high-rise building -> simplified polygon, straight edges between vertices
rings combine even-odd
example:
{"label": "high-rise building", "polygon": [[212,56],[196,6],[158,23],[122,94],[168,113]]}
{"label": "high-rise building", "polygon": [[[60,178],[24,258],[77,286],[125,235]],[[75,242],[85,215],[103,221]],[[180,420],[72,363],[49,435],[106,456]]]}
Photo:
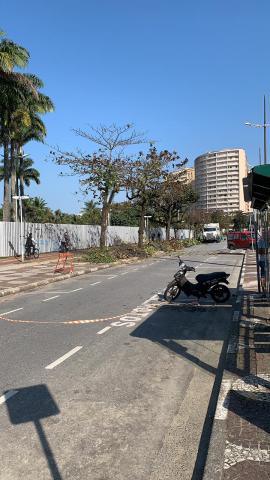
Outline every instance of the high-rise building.
{"label": "high-rise building", "polygon": [[197,204],[197,208],[209,211],[216,210],[221,210],[227,213],[241,210],[246,213],[250,211],[249,203],[244,201],[243,186],[242,182],[243,178],[247,176],[248,168],[246,154],[243,149],[228,149],[219,151],[209,152],[196,158],[195,163],[195,190],[199,197]]}

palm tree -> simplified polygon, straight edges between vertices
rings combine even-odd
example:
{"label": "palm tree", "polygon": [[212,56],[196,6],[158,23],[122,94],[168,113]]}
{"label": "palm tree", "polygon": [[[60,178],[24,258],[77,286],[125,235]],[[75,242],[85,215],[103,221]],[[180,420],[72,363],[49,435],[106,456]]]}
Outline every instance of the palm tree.
{"label": "palm tree", "polygon": [[53,213],[50,208],[48,208],[45,200],[40,197],[36,197],[25,200],[26,214],[27,221],[35,223],[44,223],[49,222],[49,223],[54,221],[54,217]]}
{"label": "palm tree", "polygon": [[[29,54],[27,50],[20,46],[9,40],[3,39],[0,43],[0,147],[2,144],[4,151],[4,199],[3,218],[6,222],[10,220],[10,198],[15,194],[16,188],[17,161],[18,157],[22,157],[22,147],[26,142],[34,139],[42,141],[47,133],[43,123],[38,115],[54,110],[53,104],[49,97],[41,93],[39,89],[43,87],[43,82],[36,76],[32,74],[22,74],[13,71],[15,67],[23,68],[28,64],[29,58]],[[15,205],[13,205],[13,213],[15,209]]]}
{"label": "palm tree", "polygon": [[[24,186],[29,187],[32,180],[39,185],[40,183],[40,174],[38,170],[32,167],[35,162],[30,158],[20,158],[16,166],[17,173],[16,177],[17,177],[16,189],[15,194],[23,196],[24,194]],[[3,159],[2,162],[2,166],[0,166],[0,181],[4,180],[4,172]]]}
{"label": "palm tree", "polygon": [[[15,194],[17,169],[16,167],[17,163],[17,158],[23,159],[23,146],[30,141],[34,140],[43,142],[47,132],[44,124],[40,117],[40,113],[46,113],[54,110],[54,105],[49,97],[37,91],[38,95],[38,98],[34,97],[29,97],[27,106],[23,106],[14,112],[11,124],[12,133],[11,142],[10,160],[11,166],[11,196]],[[38,88],[43,86],[42,81],[36,76],[28,74],[27,76],[32,80],[34,86]],[[15,210],[15,205],[16,199],[13,202],[13,213]],[[22,179],[20,184],[23,184]]]}
{"label": "palm tree", "polygon": [[[23,68],[27,66],[29,59],[29,54],[27,50],[11,41],[3,38],[0,44],[0,125],[0,145],[2,145],[4,150],[4,193],[3,216],[4,220],[10,220],[10,201],[9,188],[10,166],[9,156],[10,134],[9,128],[10,118],[10,114],[19,103],[24,101],[31,90],[33,95],[34,89],[29,79],[21,74],[13,71],[15,67]],[[0,35],[3,35],[2,30]]]}
{"label": "palm tree", "polygon": [[[17,164],[17,179],[16,192],[17,196],[18,194],[22,196],[24,195],[24,186],[25,186],[29,187],[31,182],[34,181],[38,186],[40,183],[40,174],[38,170],[32,167],[34,163],[34,161],[30,158],[20,158],[19,162]],[[18,180],[20,180],[20,184],[19,182]]]}

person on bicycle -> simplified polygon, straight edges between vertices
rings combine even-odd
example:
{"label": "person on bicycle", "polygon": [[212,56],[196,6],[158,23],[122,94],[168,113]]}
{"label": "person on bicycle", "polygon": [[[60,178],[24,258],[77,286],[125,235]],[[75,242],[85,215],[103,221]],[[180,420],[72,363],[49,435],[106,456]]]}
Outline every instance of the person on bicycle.
{"label": "person on bicycle", "polygon": [[36,243],[33,237],[31,232],[29,233],[28,233],[25,246],[26,252],[30,257],[32,251],[34,253]]}
{"label": "person on bicycle", "polygon": [[69,234],[66,230],[63,235],[62,241],[61,242],[61,246],[60,248],[62,252],[68,252],[69,249],[71,245],[70,240]]}

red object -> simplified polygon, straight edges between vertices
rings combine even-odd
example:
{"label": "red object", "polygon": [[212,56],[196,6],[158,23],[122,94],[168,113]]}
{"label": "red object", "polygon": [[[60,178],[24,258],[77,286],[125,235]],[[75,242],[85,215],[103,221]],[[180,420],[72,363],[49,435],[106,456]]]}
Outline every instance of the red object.
{"label": "red object", "polygon": [[70,273],[74,272],[74,257],[73,253],[65,252],[63,253],[59,253],[58,258],[57,264],[54,270],[54,273]]}
{"label": "red object", "polygon": [[255,234],[249,231],[245,230],[245,231],[238,232],[234,231],[227,234],[227,245],[229,249],[243,249],[252,248],[252,242],[254,245],[255,241]]}

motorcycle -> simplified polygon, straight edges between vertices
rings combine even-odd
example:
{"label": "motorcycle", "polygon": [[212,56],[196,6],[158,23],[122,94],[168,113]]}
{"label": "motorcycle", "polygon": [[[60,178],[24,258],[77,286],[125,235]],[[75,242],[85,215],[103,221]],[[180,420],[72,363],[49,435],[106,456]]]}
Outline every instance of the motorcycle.
{"label": "motorcycle", "polygon": [[179,256],[179,266],[180,268],[174,276],[174,280],[169,283],[164,293],[164,298],[170,302],[176,299],[182,291],[188,296],[196,296],[198,299],[202,297],[206,298],[208,293],[216,303],[225,303],[230,297],[230,291],[226,284],[230,284],[227,279],[230,275],[225,272],[215,272],[207,274],[200,274],[196,276],[197,283],[195,284],[189,281],[185,276],[187,272],[194,271],[195,273],[195,268],[191,266],[187,266],[184,261],[183,262]]}

